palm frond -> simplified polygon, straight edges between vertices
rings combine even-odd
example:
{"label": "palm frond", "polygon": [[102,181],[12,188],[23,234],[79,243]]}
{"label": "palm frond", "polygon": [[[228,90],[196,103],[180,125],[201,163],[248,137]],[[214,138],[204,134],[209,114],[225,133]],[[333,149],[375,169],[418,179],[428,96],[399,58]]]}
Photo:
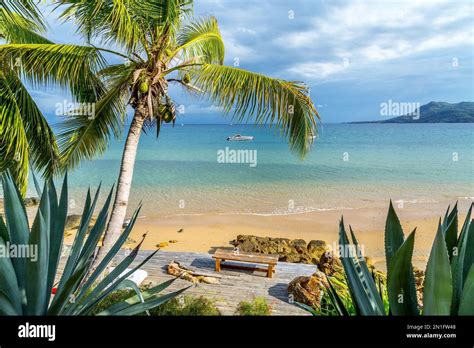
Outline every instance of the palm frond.
{"label": "palm frond", "polygon": [[198,58],[197,61],[201,63],[219,64],[223,64],[225,52],[225,48],[223,40],[221,36],[216,18],[210,17],[187,25],[182,30],[177,39],[178,48],[170,55],[169,59],[174,57],[178,52],[181,53],[180,58],[184,61],[190,60],[194,58]]}
{"label": "palm frond", "polygon": [[99,95],[99,91],[95,90],[95,80],[94,73],[101,69],[105,65],[105,61],[99,51],[93,47],[61,44],[8,44],[0,46],[0,60],[8,61],[19,61],[21,76],[34,86],[57,86],[69,89],[74,97],[81,101],[95,100],[95,96]]}
{"label": "palm frond", "polygon": [[9,169],[22,194],[25,194],[28,180],[28,141],[22,117],[20,108],[17,103],[14,92],[9,88],[11,87],[8,83],[2,70],[0,70],[0,172],[1,172]]}
{"label": "palm frond", "polygon": [[239,122],[246,121],[252,121],[258,124],[265,124],[276,125],[280,128],[283,135],[288,137],[290,149],[303,157],[308,151],[312,142],[312,135],[316,135],[319,115],[309,96],[308,88],[301,83],[272,78],[259,74],[232,67],[209,64],[205,64],[200,67],[190,70],[192,84],[203,91],[205,97],[218,106],[221,106],[226,114],[233,112],[233,119]]}
{"label": "palm frond", "polygon": [[56,169],[58,158],[58,149],[54,134],[47,121],[15,72],[10,69],[5,69],[5,80],[13,94],[15,98],[16,104],[19,110],[25,133],[27,137],[29,146],[29,156],[31,164],[35,170],[47,173],[53,173]]}
{"label": "palm frond", "polygon": [[119,137],[121,133],[124,122],[129,91],[128,87],[132,77],[135,66],[126,64],[114,65],[102,70],[99,74],[104,78],[105,83],[103,87],[104,92],[94,105],[95,107],[95,112],[93,116],[80,114],[74,115],[67,118],[61,125],[59,129],[58,140],[61,151],[61,161],[63,169],[72,168],[76,167],[82,159],[86,159],[91,160],[97,153],[103,153],[106,149],[112,136]]}
{"label": "palm frond", "polygon": [[47,28],[44,23],[44,19],[36,4],[34,0],[0,0],[0,9],[3,15],[14,17],[19,16],[30,22],[34,22],[38,28],[42,31]]}
{"label": "palm frond", "polygon": [[160,35],[164,34],[167,30],[167,35],[172,41],[176,37],[177,33],[181,27],[182,20],[184,19],[193,12],[194,0],[159,0],[159,5],[160,11],[159,22],[157,23],[160,30],[158,33]]}
{"label": "palm frond", "polygon": [[141,45],[143,46],[144,37],[155,27],[159,25],[163,15],[164,0],[159,1],[155,0],[112,0],[90,1],[60,0],[54,2],[67,7],[59,17],[66,20],[75,19],[77,26],[77,31],[81,33],[90,41],[92,37],[100,37],[103,44],[113,43],[124,48],[129,52],[133,52]]}
{"label": "palm frond", "polygon": [[0,39],[2,39],[9,43],[52,43],[42,36],[43,28],[38,23],[13,12],[9,13],[6,9],[0,7]]}

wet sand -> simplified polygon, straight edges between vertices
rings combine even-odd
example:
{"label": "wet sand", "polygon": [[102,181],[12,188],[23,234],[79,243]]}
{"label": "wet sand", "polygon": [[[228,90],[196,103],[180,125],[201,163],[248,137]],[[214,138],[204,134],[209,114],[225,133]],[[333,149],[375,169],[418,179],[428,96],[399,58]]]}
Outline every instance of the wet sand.
{"label": "wet sand", "polygon": [[[342,214],[347,228],[351,225],[363,249],[364,253],[374,261],[375,266],[381,270],[385,269],[384,248],[384,231],[387,207],[383,208],[366,208],[347,210],[337,210],[275,216],[209,214],[201,215],[190,215],[163,217],[147,217],[139,218],[130,236],[135,242],[129,243],[125,246],[131,248],[139,242],[143,234],[148,232],[142,247],[144,249],[155,249],[158,243],[169,242],[163,250],[178,251],[211,252],[218,247],[230,247],[229,242],[234,239],[240,234],[247,234],[268,237],[282,237],[291,239],[318,240],[324,240],[330,246],[336,246],[338,239],[338,223]],[[417,226],[413,264],[417,267],[424,268],[428,258],[438,223],[439,217],[444,215],[447,204],[441,203],[429,204],[407,204],[402,208],[395,206],[406,236]],[[463,221],[470,201],[460,202],[460,226]],[[73,235],[66,238],[66,243],[72,242]]]}

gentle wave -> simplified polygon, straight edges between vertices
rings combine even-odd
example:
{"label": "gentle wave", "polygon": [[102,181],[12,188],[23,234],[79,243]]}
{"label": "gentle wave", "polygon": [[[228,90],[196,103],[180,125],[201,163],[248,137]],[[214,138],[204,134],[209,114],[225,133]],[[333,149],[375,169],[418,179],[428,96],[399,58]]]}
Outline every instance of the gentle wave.
{"label": "gentle wave", "polygon": [[222,213],[218,215],[243,215],[264,216],[278,216],[295,215],[306,214],[321,211],[328,211],[347,210],[351,210],[355,208],[341,207],[326,208],[312,207],[299,207],[294,209],[284,209],[280,210],[278,209],[273,211],[269,213],[245,212],[241,213]]}

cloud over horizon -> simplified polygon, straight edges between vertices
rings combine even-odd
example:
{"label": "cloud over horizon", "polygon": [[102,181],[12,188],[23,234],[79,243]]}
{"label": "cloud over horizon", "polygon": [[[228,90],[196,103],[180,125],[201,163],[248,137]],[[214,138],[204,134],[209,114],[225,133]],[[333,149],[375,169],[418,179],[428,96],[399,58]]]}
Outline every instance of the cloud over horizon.
{"label": "cloud over horizon", "polygon": [[[471,1],[443,1],[435,0],[411,1],[407,0],[391,1],[333,1],[275,0],[269,1],[237,0],[233,1],[213,0],[195,0],[195,17],[213,15],[217,18],[226,44],[226,64],[234,65],[237,61],[242,68],[285,79],[303,81],[310,86],[315,104],[326,105],[320,110],[325,123],[377,119],[379,104],[389,99],[423,104],[433,100],[450,102],[469,101],[474,100],[473,73],[474,60],[473,53],[473,5]],[[51,30],[50,38],[58,42],[69,42],[80,43],[81,39],[74,32],[73,23],[58,25],[54,13],[48,16]],[[227,122],[222,119],[219,110],[214,110],[204,103],[178,93],[176,102],[190,105],[189,111],[207,113],[201,122]],[[44,93],[37,93],[37,98],[52,99]],[[186,117],[186,122],[192,123],[192,117]],[[45,6],[48,13],[51,7]]]}

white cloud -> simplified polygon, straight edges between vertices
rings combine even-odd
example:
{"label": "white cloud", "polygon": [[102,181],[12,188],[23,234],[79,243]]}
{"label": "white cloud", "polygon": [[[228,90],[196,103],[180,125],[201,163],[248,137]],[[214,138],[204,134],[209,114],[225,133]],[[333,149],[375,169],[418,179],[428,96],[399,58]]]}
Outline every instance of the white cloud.
{"label": "white cloud", "polygon": [[306,63],[297,64],[288,69],[288,72],[300,75],[306,78],[319,79],[323,79],[329,76],[334,74],[339,73],[347,69],[343,63],[337,64],[339,63],[327,62],[322,63],[316,62],[310,62]]}
{"label": "white cloud", "polygon": [[326,9],[313,18],[309,29],[287,33],[275,41],[279,46],[306,50],[310,47],[313,52],[321,52],[320,55],[308,55],[303,62],[286,70],[302,76],[323,79],[348,70],[338,62],[341,57],[350,57],[359,70],[364,67],[373,69],[374,63],[403,58],[415,54],[420,54],[435,50],[473,44],[473,27],[467,22],[472,11],[470,2],[424,1],[411,1],[360,1],[344,4],[338,3],[329,4]]}
{"label": "white cloud", "polygon": [[236,38],[235,33],[230,31],[221,29],[221,34],[225,43],[226,58],[232,60],[238,58],[240,62],[249,61],[253,61],[257,55],[251,47],[245,45],[240,43],[238,39]]}

